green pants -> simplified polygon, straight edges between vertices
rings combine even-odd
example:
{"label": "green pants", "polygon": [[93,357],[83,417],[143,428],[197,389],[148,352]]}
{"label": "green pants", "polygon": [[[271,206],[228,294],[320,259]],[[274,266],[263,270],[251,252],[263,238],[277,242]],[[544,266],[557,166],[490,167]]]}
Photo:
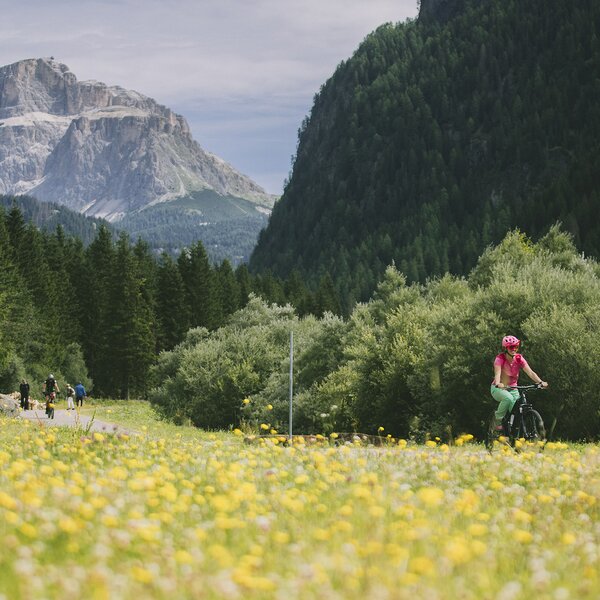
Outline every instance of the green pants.
{"label": "green pants", "polygon": [[496,422],[499,424],[507,413],[511,411],[515,403],[519,397],[519,391],[515,389],[498,388],[491,384],[491,396],[499,403],[495,414]]}

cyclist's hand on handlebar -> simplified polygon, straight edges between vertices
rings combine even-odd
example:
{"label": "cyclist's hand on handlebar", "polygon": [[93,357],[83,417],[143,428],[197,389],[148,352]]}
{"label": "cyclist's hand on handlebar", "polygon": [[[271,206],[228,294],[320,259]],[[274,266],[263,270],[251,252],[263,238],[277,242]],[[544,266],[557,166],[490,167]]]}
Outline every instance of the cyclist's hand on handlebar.
{"label": "cyclist's hand on handlebar", "polygon": [[496,384],[495,383],[495,387],[501,389],[505,388],[506,386],[502,383],[501,382]]}
{"label": "cyclist's hand on handlebar", "polygon": [[548,387],[548,383],[544,381],[541,381],[539,384],[540,387],[542,388],[546,388]]}

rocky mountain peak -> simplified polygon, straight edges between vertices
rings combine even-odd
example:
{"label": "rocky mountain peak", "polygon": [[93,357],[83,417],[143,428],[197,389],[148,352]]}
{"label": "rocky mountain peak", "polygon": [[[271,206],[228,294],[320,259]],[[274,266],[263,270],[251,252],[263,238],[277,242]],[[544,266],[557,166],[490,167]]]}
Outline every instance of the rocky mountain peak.
{"label": "rocky mountain peak", "polygon": [[183,196],[193,191],[211,189],[220,194],[243,198],[270,207],[274,200],[262,188],[219,158],[203,150],[193,139],[185,119],[152,99],[137,92],[95,81],[79,81],[67,66],[51,58],[26,59],[0,68],[0,193],[11,194],[27,193],[45,201],[54,201],[84,213],[116,220],[131,212],[151,204]]}

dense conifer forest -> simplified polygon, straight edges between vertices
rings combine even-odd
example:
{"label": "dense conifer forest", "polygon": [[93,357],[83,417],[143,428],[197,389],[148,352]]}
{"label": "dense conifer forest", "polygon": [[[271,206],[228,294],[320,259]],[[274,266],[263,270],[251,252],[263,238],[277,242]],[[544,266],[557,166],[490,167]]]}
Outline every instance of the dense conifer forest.
{"label": "dense conifer forest", "polygon": [[227,259],[235,266],[247,261],[255,245],[259,231],[266,225],[268,211],[246,200],[230,196],[222,196],[210,190],[203,190],[178,199],[148,207],[141,211],[127,215],[116,224],[117,228],[128,232],[133,239],[140,237],[147,240],[153,247],[174,255],[201,239],[212,263]]}
{"label": "dense conifer forest", "polygon": [[[222,325],[230,315],[245,305],[252,292],[270,302],[293,303],[301,314],[340,310],[331,281],[325,278],[316,293],[309,292],[295,273],[284,281],[267,274],[251,276],[244,263],[234,270],[228,260],[212,264],[201,241],[186,248],[175,258],[166,253],[157,258],[143,240],[131,243],[126,233],[116,234],[101,223],[88,246],[79,238],[67,234],[61,225],[51,232],[25,219],[17,202],[7,211],[0,207],[0,391],[17,389],[19,379],[25,377],[40,385],[50,372],[71,383],[79,379],[96,393],[118,397],[143,396],[149,388],[148,371],[160,352],[172,348],[183,340],[189,328],[202,327],[212,330]],[[72,229],[89,227],[82,216]],[[32,387],[32,394],[39,393],[39,388]]]}
{"label": "dense conifer forest", "polygon": [[112,226],[103,219],[85,216],[61,205],[49,202],[41,202],[30,196],[20,196],[0,195],[0,206],[8,211],[15,205],[17,205],[25,221],[29,222],[41,229],[52,232],[60,225],[65,235],[79,238],[86,247],[94,239],[99,227],[103,225],[112,230]]}
{"label": "dense conifer forest", "polygon": [[467,0],[456,5],[455,15],[448,20],[436,17],[435,7],[415,21],[384,25],[368,36],[350,59],[341,64],[315,97],[311,115],[301,125],[291,176],[250,261],[251,272],[269,269],[283,277],[294,269],[314,284],[325,272],[331,276],[346,313],[356,300],[366,300],[391,261],[412,282],[443,273],[467,274],[488,244],[499,242],[510,228],[519,227],[536,239],[559,220],[583,252],[597,256],[600,249],[600,225],[596,217],[600,204],[600,5],[592,0]]}

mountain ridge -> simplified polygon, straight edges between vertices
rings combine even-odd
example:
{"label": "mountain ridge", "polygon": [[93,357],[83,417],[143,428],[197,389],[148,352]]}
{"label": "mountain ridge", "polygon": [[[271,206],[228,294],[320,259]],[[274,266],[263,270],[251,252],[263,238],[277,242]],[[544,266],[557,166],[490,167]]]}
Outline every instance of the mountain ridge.
{"label": "mountain ridge", "polygon": [[217,156],[204,150],[192,137],[186,119],[143,94],[92,80],[79,82],[67,66],[51,58],[24,59],[0,68],[0,193],[32,195],[43,201],[53,201],[83,213],[116,221],[132,211],[202,190],[214,190],[217,194],[235,196],[269,208],[275,199],[257,184]]}
{"label": "mountain ridge", "polygon": [[466,276],[485,247],[499,242],[510,229],[519,228],[535,239],[545,234],[554,223],[561,221],[580,249],[591,256],[600,253],[600,227],[595,215],[600,207],[600,107],[597,102],[600,61],[600,4],[589,1],[561,0],[459,0],[447,2],[428,2],[429,16],[395,25],[386,24],[367,36],[349,60],[343,61],[317,94],[310,115],[302,124],[291,176],[249,261],[252,272],[270,271],[283,278],[296,269],[314,286],[325,273],[330,274],[347,311],[355,301],[368,299],[387,265],[394,263],[412,283],[447,273]]}

